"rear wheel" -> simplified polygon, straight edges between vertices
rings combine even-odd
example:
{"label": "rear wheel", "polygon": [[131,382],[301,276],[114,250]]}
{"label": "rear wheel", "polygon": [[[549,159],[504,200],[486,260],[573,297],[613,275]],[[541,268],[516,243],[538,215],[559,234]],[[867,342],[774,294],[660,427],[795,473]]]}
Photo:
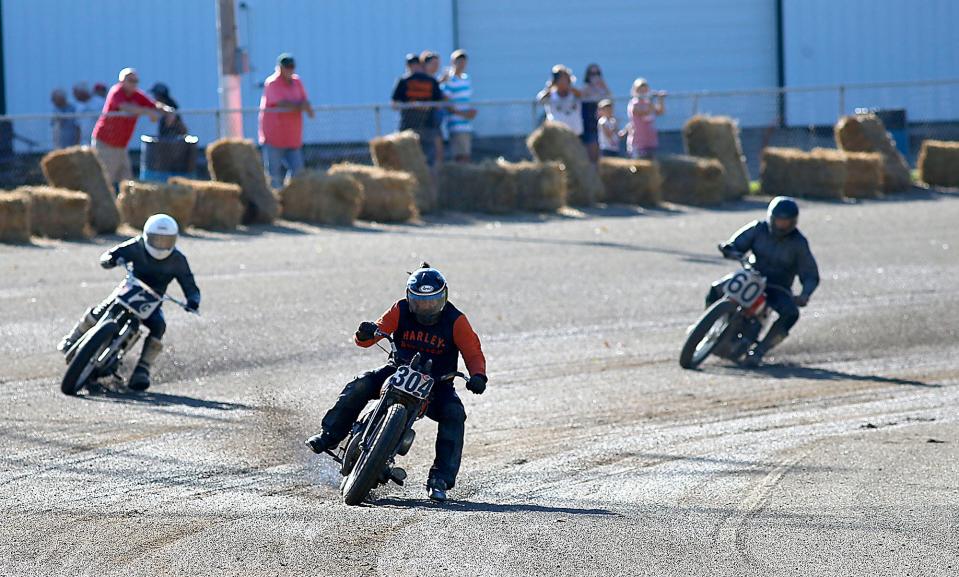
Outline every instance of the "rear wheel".
{"label": "rear wheel", "polygon": [[61,391],[68,395],[74,395],[82,389],[97,368],[98,359],[116,335],[118,328],[116,321],[110,320],[96,326],[89,335],[84,338],[82,344],[77,350],[69,364],[61,383]]}
{"label": "rear wheel", "polygon": [[400,404],[395,404],[390,406],[381,420],[373,436],[370,447],[360,455],[353,469],[344,481],[342,488],[344,502],[348,505],[359,505],[379,481],[388,461],[397,445],[406,425],[407,415],[406,408]]}
{"label": "rear wheel", "polygon": [[679,362],[684,369],[693,369],[703,362],[722,340],[738,307],[734,302],[723,299],[713,304],[703,315],[689,334],[681,352]]}

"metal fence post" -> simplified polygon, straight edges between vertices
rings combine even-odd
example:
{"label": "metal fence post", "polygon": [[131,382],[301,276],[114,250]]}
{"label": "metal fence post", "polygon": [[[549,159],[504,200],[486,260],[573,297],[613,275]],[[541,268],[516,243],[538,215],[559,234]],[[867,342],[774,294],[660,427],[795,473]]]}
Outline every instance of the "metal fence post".
{"label": "metal fence post", "polygon": [[377,105],[378,106],[374,106],[374,112],[375,130],[376,136],[382,136],[382,126],[381,111],[381,107]]}
{"label": "metal fence post", "polygon": [[223,138],[223,128],[221,120],[221,114],[220,109],[215,109],[215,115],[216,133],[218,138]]}
{"label": "metal fence post", "polygon": [[842,117],[845,113],[846,108],[845,103],[845,97],[846,89],[845,85],[841,84],[838,88],[839,111],[839,116]]}
{"label": "metal fence post", "polygon": [[692,115],[696,115],[699,114],[699,107],[700,95],[698,94],[694,94],[693,97]]}
{"label": "metal fence post", "polygon": [[534,129],[538,126],[538,102],[534,101],[531,104],[531,128]]}

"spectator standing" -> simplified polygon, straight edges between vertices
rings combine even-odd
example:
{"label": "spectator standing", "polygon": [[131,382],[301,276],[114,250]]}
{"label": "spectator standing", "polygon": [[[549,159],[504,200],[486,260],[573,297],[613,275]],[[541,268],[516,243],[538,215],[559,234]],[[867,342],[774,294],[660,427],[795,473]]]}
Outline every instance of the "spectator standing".
{"label": "spectator standing", "polygon": [[[435,162],[437,166],[442,164],[445,159],[444,140],[442,129],[446,116],[446,110],[442,108],[437,107],[433,109],[432,125],[435,129],[434,146],[434,152]],[[438,54],[428,50],[421,53],[420,58],[423,65],[423,72],[436,79],[442,90],[442,85],[446,78],[448,73],[439,74],[441,64],[441,60]],[[446,95],[441,92],[445,100]]]}
{"label": "spectator standing", "polygon": [[613,102],[609,99],[603,99],[598,104],[598,111],[599,117],[597,123],[598,143],[600,155],[604,157],[620,157],[620,134],[617,125],[617,120],[613,112]]}
{"label": "spectator standing", "polygon": [[[188,130],[180,115],[175,113],[161,117],[158,122],[157,135],[162,138],[169,137],[179,137],[188,134]],[[157,82],[150,88],[150,94],[159,102],[169,107],[175,111],[179,108],[178,104],[172,97],[166,84]]]}
{"label": "spectator standing", "polygon": [[51,100],[54,110],[54,116],[51,121],[52,131],[52,140],[54,148],[64,148],[80,144],[80,126],[75,116],[76,110],[73,104],[69,102],[65,91],[59,88],[52,91]]}
{"label": "spectator standing", "polygon": [[[424,102],[437,102],[443,100],[443,95],[438,82],[434,77],[425,72],[418,56],[410,54],[407,58],[408,74],[397,81],[392,94],[392,100],[395,108],[402,104]],[[412,130],[419,135],[421,147],[431,166],[436,162],[435,142],[439,132],[435,122],[435,106],[415,106],[401,108],[399,130]]]}
{"label": "spectator standing", "polygon": [[314,113],[300,78],[295,72],[295,59],[290,53],[283,53],[278,57],[275,72],[266,79],[260,103],[259,122],[259,141],[263,148],[263,159],[266,170],[270,176],[272,186],[277,189],[282,187],[286,176],[292,177],[302,171],[304,164],[302,151],[303,113],[313,119]]}
{"label": "spectator standing", "polygon": [[92,143],[105,170],[109,181],[115,185],[121,181],[133,178],[129,155],[127,149],[140,115],[145,115],[155,121],[161,113],[171,113],[172,109],[151,99],[138,88],[139,80],[136,70],[132,68],[125,68],[119,72],[119,81],[108,91],[101,113],[93,130]]}
{"label": "spectator standing", "polygon": [[582,91],[582,104],[581,108],[584,128],[582,136],[582,140],[587,149],[590,160],[595,163],[599,157],[598,104],[601,100],[611,98],[611,93],[604,80],[601,69],[598,64],[593,63],[588,65],[586,69]]}
{"label": "spectator standing", "polygon": [[656,100],[651,95],[649,86],[645,78],[637,78],[634,82],[631,90],[632,96],[627,108],[627,113],[630,120],[627,147],[631,157],[649,159],[654,158],[658,145],[658,135],[655,126],[655,118],[665,113],[665,93],[661,92],[655,95]]}
{"label": "spectator standing", "polygon": [[447,127],[449,134],[451,153],[456,162],[469,162],[471,158],[473,127],[472,122],[478,111],[469,105],[472,97],[471,79],[466,72],[468,61],[468,56],[464,50],[456,50],[451,55],[451,67],[442,86],[446,98],[452,103],[452,107],[447,116]]}
{"label": "spectator standing", "polygon": [[581,92],[573,86],[575,80],[570,69],[562,65],[557,65],[552,68],[551,77],[546,86],[537,96],[537,100],[543,104],[546,112],[547,120],[564,124],[578,136],[583,135],[583,118],[581,108]]}
{"label": "spectator standing", "polygon": [[98,117],[93,113],[98,113],[102,108],[102,102],[98,103],[94,102],[87,83],[83,82],[78,82],[73,86],[72,90],[76,111],[79,116],[78,123],[80,126],[80,142],[87,144],[91,143],[92,132]]}

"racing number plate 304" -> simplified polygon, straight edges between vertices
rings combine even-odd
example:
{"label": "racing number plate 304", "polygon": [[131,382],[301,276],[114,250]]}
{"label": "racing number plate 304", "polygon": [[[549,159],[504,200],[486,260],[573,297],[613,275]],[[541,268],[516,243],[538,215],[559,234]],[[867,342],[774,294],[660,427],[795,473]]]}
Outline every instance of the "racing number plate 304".
{"label": "racing number plate 304", "polygon": [[388,384],[392,387],[417,398],[423,399],[427,398],[432,388],[433,380],[430,376],[414,370],[409,365],[404,365],[399,367],[395,373],[389,379]]}

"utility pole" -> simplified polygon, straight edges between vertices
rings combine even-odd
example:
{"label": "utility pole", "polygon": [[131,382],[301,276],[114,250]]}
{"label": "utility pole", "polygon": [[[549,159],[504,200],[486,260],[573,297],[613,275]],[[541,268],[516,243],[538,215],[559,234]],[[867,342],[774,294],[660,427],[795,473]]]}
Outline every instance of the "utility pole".
{"label": "utility pole", "polygon": [[218,45],[220,110],[218,132],[221,137],[230,137],[243,138],[243,122],[242,113],[237,111],[242,108],[241,83],[237,44],[237,32],[235,16],[235,0],[217,0],[216,8],[217,26],[219,41]]}

